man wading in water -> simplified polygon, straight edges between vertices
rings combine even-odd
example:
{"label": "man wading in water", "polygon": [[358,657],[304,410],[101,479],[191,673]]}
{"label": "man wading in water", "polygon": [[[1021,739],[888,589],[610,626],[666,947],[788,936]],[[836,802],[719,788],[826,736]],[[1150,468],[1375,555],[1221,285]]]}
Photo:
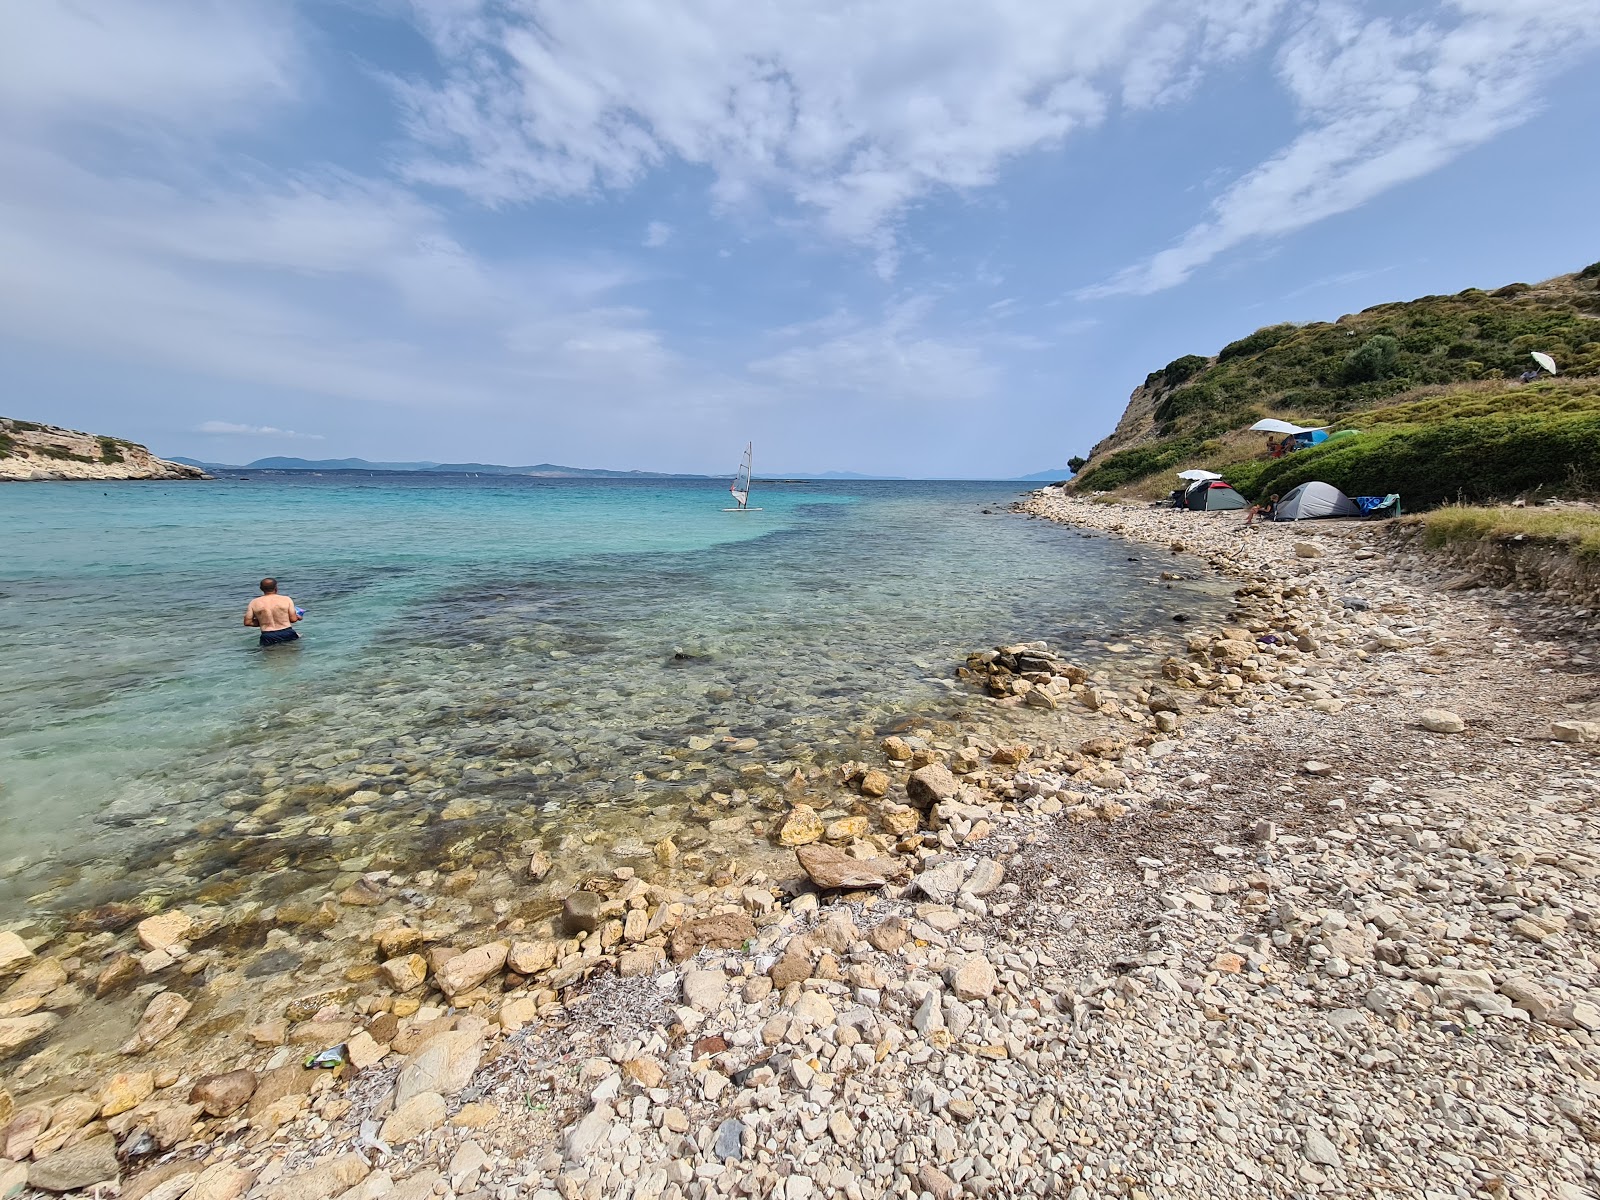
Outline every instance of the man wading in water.
{"label": "man wading in water", "polygon": [[259,644],[264,647],[297,641],[298,635],[291,626],[302,619],[291,598],[277,593],[277,581],[270,577],[261,580],[260,587],[263,595],[252,600],[247,607],[243,622],[245,626],[258,627],[261,631]]}

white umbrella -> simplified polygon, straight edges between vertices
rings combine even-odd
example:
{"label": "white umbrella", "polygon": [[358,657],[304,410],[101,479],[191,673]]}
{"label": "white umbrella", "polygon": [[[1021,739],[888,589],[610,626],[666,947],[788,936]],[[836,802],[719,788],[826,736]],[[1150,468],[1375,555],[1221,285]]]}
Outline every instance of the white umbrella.
{"label": "white umbrella", "polygon": [[1258,431],[1281,434],[1292,435],[1315,431],[1327,427],[1323,426],[1303,427],[1275,419],[1263,419],[1250,427],[1252,431]]}
{"label": "white umbrella", "polygon": [[1183,480],[1194,481],[1214,480],[1222,478],[1221,474],[1199,469],[1191,469],[1177,473],[1177,477]]}
{"label": "white umbrella", "polygon": [[1557,365],[1551,356],[1542,352],[1531,352],[1531,356],[1537,364],[1545,370],[1553,375],[1558,373]]}

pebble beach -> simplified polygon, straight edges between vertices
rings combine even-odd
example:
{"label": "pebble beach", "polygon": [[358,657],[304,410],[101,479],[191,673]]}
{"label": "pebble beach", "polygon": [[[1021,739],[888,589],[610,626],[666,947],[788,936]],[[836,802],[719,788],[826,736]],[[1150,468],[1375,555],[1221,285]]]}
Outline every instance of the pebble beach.
{"label": "pebble beach", "polygon": [[[1235,593],[1224,617],[1177,611],[1170,653],[1086,665],[1030,629],[949,667],[968,703],[959,717],[909,725],[828,772],[839,801],[814,808],[803,776],[753,852],[682,873],[670,836],[632,865],[584,878],[559,901],[467,903],[480,874],[504,868],[529,889],[562,869],[536,843],[436,873],[370,869],[329,895],[281,905],[247,969],[235,966],[227,896],[190,896],[151,916],[110,907],[49,941],[0,933],[0,1195],[116,1190],[127,1200],[356,1200],[765,1197],[1188,1196],[1600,1197],[1600,710],[1594,613],[1532,594],[1478,588],[1373,522],[1243,528],[1239,513],[1195,514],[1078,500],[1047,488],[1018,507],[1169,562],[1170,582],[1218,582]],[[54,1036],[72,994],[129,996],[128,1024],[93,1055]],[[272,954],[298,963],[315,942],[319,972],[272,972]]]}

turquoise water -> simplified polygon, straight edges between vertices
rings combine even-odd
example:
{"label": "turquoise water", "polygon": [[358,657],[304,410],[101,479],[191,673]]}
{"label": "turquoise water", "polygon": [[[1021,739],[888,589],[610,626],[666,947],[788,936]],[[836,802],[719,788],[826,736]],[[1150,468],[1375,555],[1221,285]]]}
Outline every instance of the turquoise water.
{"label": "turquoise water", "polygon": [[[576,871],[644,859],[660,838],[674,836],[693,870],[743,838],[797,790],[827,790],[826,768],[867,750],[894,723],[954,716],[974,701],[951,677],[968,650],[1018,638],[1047,637],[1089,661],[1120,639],[1158,653],[1172,638],[1171,613],[1217,605],[1215,597],[1154,582],[1164,563],[1148,553],[1007,513],[1016,484],[870,483],[757,486],[758,513],[726,513],[723,483],[276,474],[195,484],[37,484],[0,488],[0,605],[10,639],[0,696],[0,920],[28,901],[62,908],[218,880],[291,892],[353,869],[478,866],[533,841]],[[298,646],[262,652],[240,619],[263,573],[309,611]]]}

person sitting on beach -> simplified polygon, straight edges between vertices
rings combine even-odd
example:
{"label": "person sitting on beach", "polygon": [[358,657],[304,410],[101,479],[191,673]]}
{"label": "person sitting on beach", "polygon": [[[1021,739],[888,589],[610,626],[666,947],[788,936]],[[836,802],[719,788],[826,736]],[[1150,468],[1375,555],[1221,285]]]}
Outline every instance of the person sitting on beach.
{"label": "person sitting on beach", "polygon": [[260,581],[261,596],[254,598],[247,607],[243,622],[245,626],[261,629],[259,644],[264,647],[281,644],[298,640],[298,634],[291,626],[302,619],[291,597],[278,594],[276,580],[268,576]]}
{"label": "person sitting on beach", "polygon": [[1258,516],[1270,521],[1273,517],[1274,509],[1280,498],[1277,494],[1272,494],[1265,504],[1258,503],[1251,506],[1247,511],[1244,525],[1247,527],[1253,524]]}

